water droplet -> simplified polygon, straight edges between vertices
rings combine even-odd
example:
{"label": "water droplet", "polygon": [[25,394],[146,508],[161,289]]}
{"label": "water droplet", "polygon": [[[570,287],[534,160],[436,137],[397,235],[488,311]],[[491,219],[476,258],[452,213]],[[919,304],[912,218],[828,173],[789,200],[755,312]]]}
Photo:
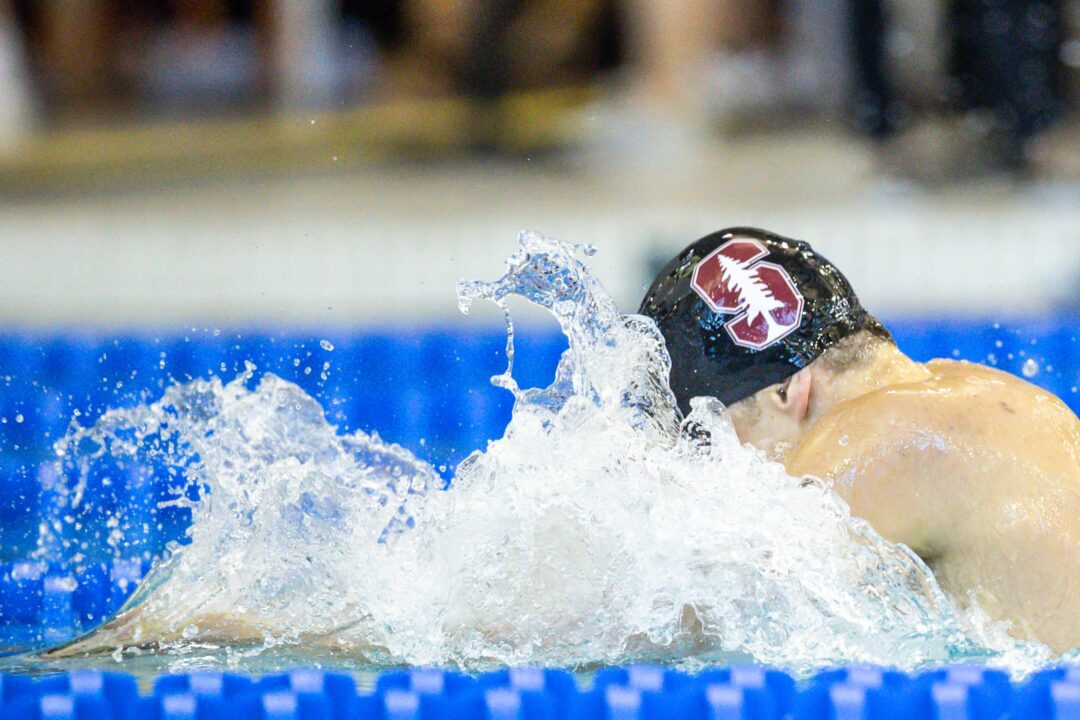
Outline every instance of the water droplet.
{"label": "water droplet", "polygon": [[321,348],[326,351],[334,351],[334,345],[327,340],[323,339],[320,343]]}
{"label": "water droplet", "polygon": [[1021,370],[1024,377],[1029,378],[1033,378],[1039,373],[1040,369],[1039,364],[1033,359],[1029,358],[1024,363]]}

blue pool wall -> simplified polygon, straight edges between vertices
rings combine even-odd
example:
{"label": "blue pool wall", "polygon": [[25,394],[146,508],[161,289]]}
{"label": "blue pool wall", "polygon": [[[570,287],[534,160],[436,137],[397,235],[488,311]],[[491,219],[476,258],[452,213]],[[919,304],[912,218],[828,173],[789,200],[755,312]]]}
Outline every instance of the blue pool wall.
{"label": "blue pool wall", "polygon": [[873,667],[848,667],[828,670],[801,681],[779,670],[746,665],[712,669],[693,675],[660,666],[605,667],[586,680],[559,669],[517,668],[471,675],[432,668],[384,672],[359,687],[353,675],[304,669],[258,677],[209,671],[159,676],[143,691],[131,675],[82,670],[32,679],[16,675],[0,676],[0,715],[7,720],[363,720],[1072,720],[1080,715],[1080,668],[1059,666],[1015,682],[999,670],[976,666],[951,666],[914,674]]}
{"label": "blue pool wall", "polygon": [[[156,507],[176,482],[161,467],[104,459],[94,464],[78,528],[66,526],[68,546],[38,549],[39,525],[53,518],[56,503],[48,488],[56,482],[53,443],[64,434],[76,410],[84,424],[108,408],[156,399],[172,380],[213,375],[230,380],[250,361],[262,372],[273,372],[300,385],[321,402],[330,421],[344,430],[376,431],[433,462],[448,478],[457,461],[502,433],[512,411],[510,394],[490,385],[489,378],[505,369],[505,334],[502,327],[437,330],[409,327],[347,333],[339,331],[272,333],[191,330],[172,334],[89,335],[85,334],[11,334],[0,336],[0,646],[23,643],[48,644],[93,626],[123,602],[152,561],[170,541],[180,541],[191,517],[187,509]],[[984,362],[1020,375],[1058,395],[1075,410],[1080,410],[1080,349],[1077,316],[1050,316],[1008,321],[901,318],[888,322],[901,348],[918,360],[945,357]],[[547,385],[566,343],[561,333],[526,329],[519,333],[514,375],[523,386]],[[104,519],[117,509],[123,509],[124,540],[120,549],[108,546]]]}

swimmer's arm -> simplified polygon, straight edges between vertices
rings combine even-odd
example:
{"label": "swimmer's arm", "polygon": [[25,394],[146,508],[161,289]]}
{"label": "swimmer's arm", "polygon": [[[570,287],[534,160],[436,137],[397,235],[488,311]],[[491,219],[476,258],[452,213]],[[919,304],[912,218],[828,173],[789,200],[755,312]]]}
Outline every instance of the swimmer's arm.
{"label": "swimmer's arm", "polygon": [[877,532],[888,540],[905,544],[929,563],[944,553],[951,542],[954,504],[949,491],[943,488],[939,478],[950,477],[950,457],[932,435],[920,437],[908,428],[885,424],[856,433],[849,427],[819,428],[813,438],[799,446],[785,462],[789,473],[795,476],[811,475],[831,481],[833,488],[849,505],[853,515],[867,520]]}

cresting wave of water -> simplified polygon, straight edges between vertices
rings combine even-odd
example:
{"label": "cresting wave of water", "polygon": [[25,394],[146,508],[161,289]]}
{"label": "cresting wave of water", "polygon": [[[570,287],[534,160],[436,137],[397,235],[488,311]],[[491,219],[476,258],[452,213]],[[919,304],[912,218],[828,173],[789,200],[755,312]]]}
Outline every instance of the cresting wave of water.
{"label": "cresting wave of water", "polygon": [[507,312],[509,368],[493,381],[515,394],[516,404],[504,437],[461,462],[447,491],[433,468],[375,435],[337,433],[313,398],[272,374],[256,380],[254,367],[230,383],[211,378],[170,387],[157,403],[107,412],[96,424],[73,433],[59,448],[69,463],[83,467],[97,456],[152,455],[179,468],[186,483],[206,489],[194,508],[189,543],[156,568],[117,618],[59,653],[104,652],[121,658],[138,647],[187,655],[226,646],[257,651],[290,644],[378,664],[549,664],[567,666],[649,660],[688,664],[748,657],[802,671],[838,662],[869,662],[910,668],[934,662],[979,658],[1024,671],[1050,659],[1045,647],[1015,642],[976,609],[961,611],[943,594],[927,567],[907,548],[883,541],[819,480],[793,478],[753,449],[740,446],[722,405],[702,398],[681,423],[665,380],[670,360],[652,321],[620,312],[581,258],[590,251],[525,232],[504,276],[494,282],[464,282],[458,288],[464,312],[475,299],[504,303],[515,294],[550,311],[570,340],[550,387],[521,390],[512,379],[513,327]]}

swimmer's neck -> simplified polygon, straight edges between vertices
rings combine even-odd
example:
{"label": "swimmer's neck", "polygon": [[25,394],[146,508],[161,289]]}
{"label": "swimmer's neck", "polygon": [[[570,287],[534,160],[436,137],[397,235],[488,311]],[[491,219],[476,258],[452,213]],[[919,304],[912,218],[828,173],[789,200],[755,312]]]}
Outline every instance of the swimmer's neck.
{"label": "swimmer's neck", "polygon": [[854,368],[836,373],[815,369],[806,413],[802,426],[807,429],[828,412],[840,405],[864,395],[890,386],[927,380],[932,373],[922,364],[912,360],[891,343],[885,343],[876,347],[872,356]]}

